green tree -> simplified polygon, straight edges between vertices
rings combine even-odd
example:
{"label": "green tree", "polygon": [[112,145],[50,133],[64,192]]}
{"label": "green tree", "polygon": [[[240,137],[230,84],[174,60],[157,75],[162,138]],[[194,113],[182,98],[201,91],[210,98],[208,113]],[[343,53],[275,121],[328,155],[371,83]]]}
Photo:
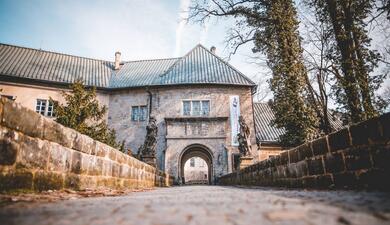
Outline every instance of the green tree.
{"label": "green tree", "polygon": [[220,17],[232,17],[236,19],[236,25],[230,32],[228,39],[234,48],[233,53],[242,45],[252,41],[255,47],[252,49],[254,53],[264,53],[267,57],[267,64],[270,68],[272,72],[271,86],[274,96],[273,108],[275,113],[276,118],[274,122],[275,126],[281,128],[285,128],[286,132],[281,138],[283,144],[291,146],[300,144],[309,139],[315,134],[318,119],[310,103],[310,98],[306,84],[307,80],[307,72],[303,62],[302,51],[298,29],[299,24],[297,18],[295,6],[292,0],[242,0],[238,1],[232,0],[214,0],[212,6],[200,0],[191,7],[191,12],[190,19],[200,22],[203,22],[213,16]]}
{"label": "green tree", "polygon": [[116,137],[115,130],[109,129],[107,123],[103,118],[107,110],[106,106],[101,107],[96,98],[96,87],[86,88],[81,81],[77,81],[70,86],[71,92],[62,91],[62,95],[65,100],[66,104],[60,104],[52,99],[49,100],[53,102],[56,117],[55,121],[67,127],[74,129],[79,132],[87,135],[96,140],[107,144],[115,148],[120,147],[116,141]]}
{"label": "green tree", "polygon": [[368,26],[367,20],[371,13],[375,10],[375,4],[376,0],[307,0],[310,6],[315,7],[317,19],[322,23],[326,23],[333,36],[333,47],[327,56],[336,64],[332,69],[337,81],[333,88],[338,102],[347,114],[349,122],[357,122],[377,116],[382,109],[382,100],[373,93],[382,83],[385,75],[372,75],[373,70],[377,67],[380,59],[380,55],[377,51],[369,49],[371,40],[368,36],[367,26]]}

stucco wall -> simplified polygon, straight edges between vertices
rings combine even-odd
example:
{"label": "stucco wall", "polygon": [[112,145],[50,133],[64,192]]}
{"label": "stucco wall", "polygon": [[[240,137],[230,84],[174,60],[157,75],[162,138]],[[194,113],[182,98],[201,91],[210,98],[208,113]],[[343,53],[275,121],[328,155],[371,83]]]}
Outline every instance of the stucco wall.
{"label": "stucco wall", "polygon": [[[61,91],[67,91],[70,89],[63,89],[55,87],[41,86],[30,85],[5,82],[0,82],[0,89],[2,89],[1,95],[8,95],[16,97],[15,102],[19,103],[25,107],[31,110],[35,111],[36,103],[36,99],[44,99],[48,100],[50,97],[55,100],[61,102],[59,103],[64,103],[64,100],[61,94]],[[109,96],[105,92],[97,91],[97,98],[100,104],[108,106],[109,100]],[[105,117],[107,118],[108,113]]]}

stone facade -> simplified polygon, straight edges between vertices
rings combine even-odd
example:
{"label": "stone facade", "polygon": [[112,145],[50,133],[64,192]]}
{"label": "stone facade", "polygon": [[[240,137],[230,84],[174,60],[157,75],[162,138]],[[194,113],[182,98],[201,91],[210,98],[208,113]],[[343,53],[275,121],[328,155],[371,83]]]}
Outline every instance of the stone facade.
{"label": "stone facade", "polygon": [[[108,121],[109,125],[117,131],[118,135],[118,140],[125,140],[126,146],[135,153],[142,144],[145,136],[147,121],[131,121],[131,106],[145,105],[149,106],[149,93],[151,93],[152,99],[151,110],[150,114],[156,118],[158,127],[157,150],[157,164],[159,168],[174,176],[179,179],[180,162],[183,152],[188,146],[195,145],[200,145],[209,151],[212,156],[212,179],[232,171],[231,162],[232,154],[238,152],[237,147],[231,146],[231,131],[229,117],[230,110],[229,99],[230,95],[238,95],[240,99],[240,110],[251,129],[251,144],[255,142],[251,87],[207,85],[202,86],[192,85],[190,86],[174,86],[149,89],[124,90],[110,94]],[[208,116],[202,117],[183,116],[183,100],[210,100],[210,112]]]}
{"label": "stone facade", "polygon": [[146,164],[111,147],[90,138],[71,129],[67,128],[16,103],[2,98],[0,102],[0,191],[25,190],[32,190],[37,191],[66,188],[77,189],[106,187],[118,189],[147,188],[158,186],[170,186],[173,182],[172,177]]}
{"label": "stone facade", "polygon": [[[238,153],[237,147],[231,145],[230,109],[229,96],[238,94],[240,101],[240,111],[251,129],[251,144],[256,145],[252,105],[252,88],[248,86],[206,85],[187,85],[147,88],[134,88],[125,90],[107,91],[98,90],[98,99],[102,105],[106,105],[108,109],[107,120],[110,127],[116,130],[118,142],[125,141],[126,147],[136,154],[139,147],[143,144],[146,133],[147,120],[143,121],[131,121],[132,106],[149,106],[150,96],[152,97],[150,114],[157,119],[158,130],[157,145],[157,164],[158,168],[176,177],[177,182],[180,178],[180,162],[184,149],[192,145],[200,145],[211,154],[211,179],[215,180],[215,178],[233,171],[232,164],[232,154]],[[35,110],[36,99],[49,99],[49,97],[62,102],[61,91],[67,89],[52,87],[28,85],[2,82],[0,86],[4,95],[17,96],[15,101],[30,109]],[[210,112],[208,116],[183,116],[183,100],[210,100]],[[254,149],[252,154],[256,156],[258,150]]]}
{"label": "stone facade", "polygon": [[185,183],[188,184],[207,184],[208,182],[208,167],[206,162],[202,159],[198,157],[193,157],[185,163],[184,169],[184,173]]}
{"label": "stone facade", "polygon": [[225,185],[249,185],[270,186],[322,188],[368,188],[389,190],[390,186],[389,178],[390,170],[389,164],[390,158],[390,112],[379,117],[368,120],[351,126],[335,132],[313,141],[284,152],[277,156],[262,161],[237,172],[225,175],[220,178],[219,183]]}

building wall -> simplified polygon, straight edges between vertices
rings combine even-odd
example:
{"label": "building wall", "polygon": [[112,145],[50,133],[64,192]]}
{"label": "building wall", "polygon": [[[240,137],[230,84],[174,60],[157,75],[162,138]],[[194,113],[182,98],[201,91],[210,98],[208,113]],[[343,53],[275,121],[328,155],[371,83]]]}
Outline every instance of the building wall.
{"label": "building wall", "polygon": [[191,166],[191,162],[190,164],[191,159],[186,161],[184,168],[185,175],[184,175],[186,184],[187,183],[190,183],[194,181],[198,181],[196,182],[202,181],[206,183],[207,183],[208,179],[208,167],[206,162],[202,159],[198,157],[193,157],[194,159],[194,166]]}
{"label": "building wall", "polygon": [[[206,146],[213,154],[213,160],[214,164],[213,171],[214,176],[218,176],[231,172],[231,154],[238,151],[236,147],[231,147],[231,131],[229,118],[230,114],[230,95],[236,95],[240,96],[240,110],[251,130],[251,143],[255,143],[251,88],[247,87],[221,86],[195,86],[183,86],[154,88],[148,89],[152,94],[152,108],[151,115],[156,118],[158,127],[157,150],[157,163],[159,168],[163,169],[174,176],[178,176],[178,168],[181,152],[188,146],[192,144],[200,144]],[[143,142],[145,137],[145,127],[148,121],[140,122],[135,122],[131,121],[131,106],[148,105],[148,94],[145,88],[136,90],[132,89],[113,93],[110,95],[109,114],[108,119],[109,125],[117,131],[119,141],[125,140],[126,146],[136,153]],[[182,113],[182,100],[210,100],[210,113],[208,118],[217,119],[211,123],[206,117],[205,122],[208,126],[208,134],[204,136],[200,136],[186,135],[184,127],[187,122],[179,119],[186,118]],[[175,122],[167,126],[166,122],[166,118],[172,118]],[[224,135],[218,134],[221,127],[224,129]],[[256,154],[255,149],[253,154]]]}
{"label": "building wall", "polygon": [[[190,86],[176,86],[153,88],[148,89],[152,94],[152,106],[151,115],[156,118],[158,127],[157,150],[157,164],[159,168],[177,176],[180,155],[186,147],[192,144],[200,144],[207,147],[212,154],[213,166],[212,177],[217,177],[232,171],[232,154],[238,152],[237,147],[231,146],[230,109],[230,95],[236,95],[240,96],[240,110],[251,130],[251,143],[255,145],[251,87],[206,85],[200,86],[188,85]],[[108,113],[106,118],[110,127],[116,130],[118,142],[125,141],[125,147],[129,148],[133,153],[137,153],[139,147],[143,144],[146,132],[147,121],[137,122],[131,121],[131,106],[149,105],[149,95],[145,88],[118,91],[106,92],[98,91],[97,96],[101,104],[108,106]],[[16,96],[16,101],[26,107],[35,111],[36,98],[47,99],[51,97],[60,102],[64,102],[60,92],[67,89],[52,88],[45,86],[38,86],[0,82],[0,87],[3,95],[9,95]],[[210,113],[208,117],[198,121],[177,121],[167,126],[166,118],[181,119],[186,117],[182,115],[182,100],[210,100]],[[205,126],[207,132],[200,135],[185,134],[185,127],[198,125]],[[257,156],[257,151],[253,148],[253,155]]]}
{"label": "building wall", "polygon": [[[49,100],[50,96],[53,99],[61,103],[65,102],[61,94],[61,91],[67,91],[70,89],[65,89],[42,86],[29,85],[25,84],[20,84],[5,82],[0,82],[0,89],[2,89],[1,95],[8,95],[16,97],[15,102],[19,103],[25,107],[34,111],[36,107],[36,99],[44,99]],[[105,105],[108,106],[109,100],[109,96],[105,92],[97,91],[97,98],[101,105]]]}

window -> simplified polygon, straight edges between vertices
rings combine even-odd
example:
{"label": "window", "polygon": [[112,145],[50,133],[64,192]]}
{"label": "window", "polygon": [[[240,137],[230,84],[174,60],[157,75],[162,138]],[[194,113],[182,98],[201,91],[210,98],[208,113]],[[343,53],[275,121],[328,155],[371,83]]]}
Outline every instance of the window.
{"label": "window", "polygon": [[37,99],[36,106],[36,112],[42,115],[50,117],[54,117],[55,116],[54,111],[54,107],[53,103],[48,100],[44,99]]}
{"label": "window", "polygon": [[195,167],[195,158],[191,158],[190,161],[190,167]]}
{"label": "window", "polygon": [[187,101],[183,101],[183,115],[188,116],[190,115],[195,116],[208,116],[210,111],[210,101],[208,100],[201,100],[203,101],[197,100],[191,101],[185,100]]}
{"label": "window", "polygon": [[131,119],[133,121],[145,121],[147,118],[147,106],[132,106],[132,110]]}

